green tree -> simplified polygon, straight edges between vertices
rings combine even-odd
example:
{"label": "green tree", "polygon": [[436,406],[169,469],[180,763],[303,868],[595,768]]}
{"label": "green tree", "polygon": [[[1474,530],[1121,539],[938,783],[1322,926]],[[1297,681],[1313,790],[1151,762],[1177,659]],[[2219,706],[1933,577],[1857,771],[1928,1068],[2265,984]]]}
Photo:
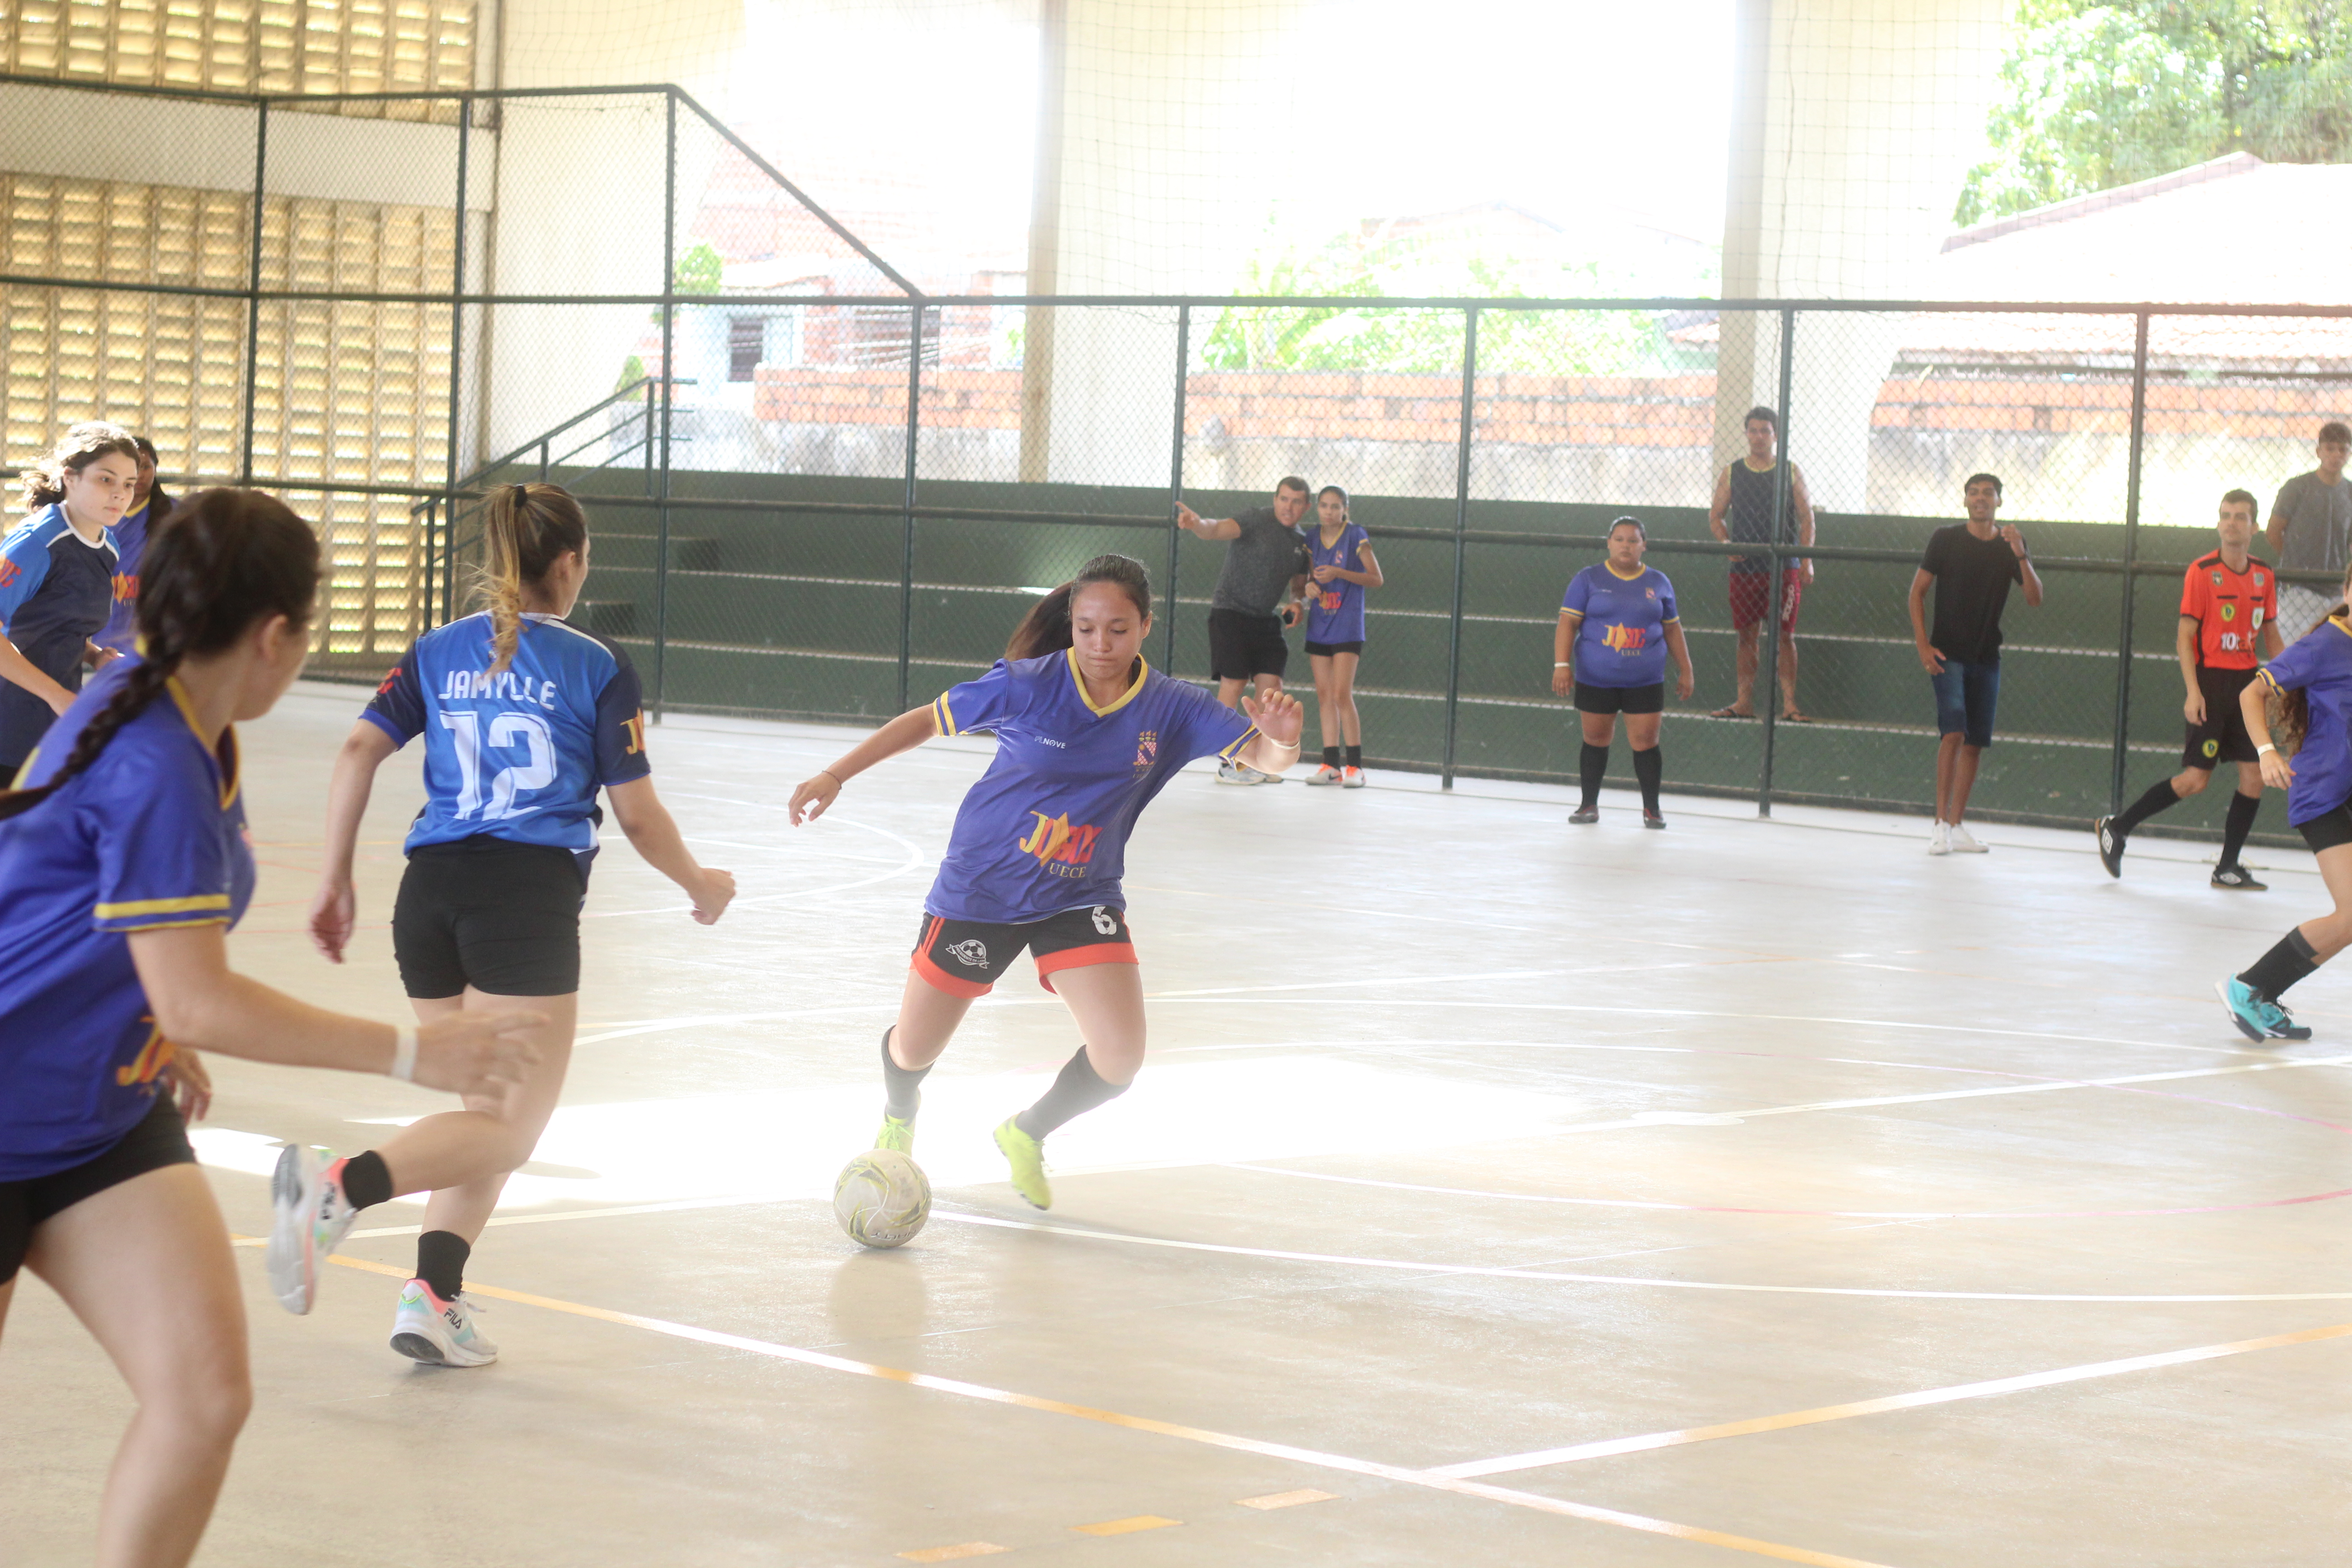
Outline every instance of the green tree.
{"label": "green tree", "polygon": [[2352,0],[2313,0],[2271,5],[2259,0],[2021,0],[2012,49],[2001,70],[2001,89],[1988,126],[1992,155],[1970,173],[1956,209],[1955,221],[1965,226],[2161,174],[2239,150],[2281,163],[2352,162]]}
{"label": "green tree", "polygon": [[721,291],[724,263],[720,256],[709,242],[699,242],[676,258],[673,289],[676,293],[704,295],[716,294]]}

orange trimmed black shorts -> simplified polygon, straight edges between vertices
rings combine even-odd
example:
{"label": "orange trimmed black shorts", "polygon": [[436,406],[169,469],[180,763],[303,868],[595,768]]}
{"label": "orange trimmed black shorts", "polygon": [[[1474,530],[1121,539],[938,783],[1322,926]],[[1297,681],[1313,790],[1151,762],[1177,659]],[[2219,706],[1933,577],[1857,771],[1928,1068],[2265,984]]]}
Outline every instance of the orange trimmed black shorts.
{"label": "orange trimmed black shorts", "polygon": [[1098,904],[1065,910],[1034,922],[1003,923],[963,921],[926,914],[909,965],[933,987],[953,996],[976,997],[988,994],[1025,948],[1033,954],[1040,984],[1052,992],[1052,974],[1062,970],[1108,963],[1139,963],[1123,909]]}

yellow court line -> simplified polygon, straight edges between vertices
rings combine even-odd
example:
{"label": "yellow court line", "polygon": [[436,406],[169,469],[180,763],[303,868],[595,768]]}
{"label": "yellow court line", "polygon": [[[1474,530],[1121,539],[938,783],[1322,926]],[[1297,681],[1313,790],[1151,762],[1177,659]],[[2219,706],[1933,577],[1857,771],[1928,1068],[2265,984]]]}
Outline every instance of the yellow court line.
{"label": "yellow court line", "polygon": [[1097,1536],[1111,1536],[1182,1525],[1182,1521],[1154,1515],[1143,1515],[1090,1524],[1071,1527],[1074,1531]]}
{"label": "yellow court line", "polygon": [[2352,1335],[2352,1322],[2270,1336],[2083,1365],[1711,1426],[1608,1440],[1433,1468],[1430,1474],[1465,1478],[1515,1472],[1587,1459],[1781,1430],[1821,1423],[1985,1397]]}
{"label": "yellow court line", "polygon": [[973,1542],[941,1547],[901,1552],[896,1554],[898,1558],[919,1563],[932,1563],[1004,1553],[1013,1549],[985,1542]]}
{"label": "yellow court line", "polygon": [[[471,1282],[469,1293],[716,1346],[901,1384],[985,1402],[1041,1412],[1446,1492],[1820,1568],[1887,1568],[1885,1564],[1420,1470],[1057,1401],[629,1313]],[[405,1280],[409,1269],[337,1255],[331,1264]],[[240,1246],[259,1245],[259,1237],[236,1237]]]}

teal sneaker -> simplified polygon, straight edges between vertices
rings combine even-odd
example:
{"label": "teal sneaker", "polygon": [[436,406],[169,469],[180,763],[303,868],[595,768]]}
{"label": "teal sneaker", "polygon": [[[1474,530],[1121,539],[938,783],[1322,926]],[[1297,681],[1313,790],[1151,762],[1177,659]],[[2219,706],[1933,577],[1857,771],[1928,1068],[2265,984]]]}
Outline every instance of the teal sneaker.
{"label": "teal sneaker", "polygon": [[1009,1162],[1011,1181],[1016,1192],[1032,1206],[1042,1211],[1051,1208],[1052,1196],[1043,1161],[1042,1143],[1019,1128],[1015,1120],[1009,1118],[994,1131],[994,1140]]}
{"label": "teal sneaker", "polygon": [[873,1145],[877,1150],[887,1150],[910,1154],[914,1138],[912,1120],[900,1120],[886,1111],[881,1128]]}
{"label": "teal sneaker", "polygon": [[2273,1040],[2307,1040],[2313,1037],[2311,1027],[2294,1023],[2287,1009],[2263,996],[2234,975],[2217,982],[2214,987],[2236,1027],[2249,1038],[2264,1044]]}

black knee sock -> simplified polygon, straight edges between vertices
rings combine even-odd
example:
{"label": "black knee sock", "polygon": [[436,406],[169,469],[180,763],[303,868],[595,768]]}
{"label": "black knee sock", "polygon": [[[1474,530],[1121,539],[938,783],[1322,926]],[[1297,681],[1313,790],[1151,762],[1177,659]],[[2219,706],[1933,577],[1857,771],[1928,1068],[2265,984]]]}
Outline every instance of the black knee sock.
{"label": "black knee sock", "polygon": [[891,1057],[889,1044],[895,1026],[882,1036],[881,1056],[886,1085],[886,1108],[887,1114],[902,1121],[913,1121],[919,1105],[921,1082],[930,1069],[929,1066],[911,1069],[899,1067]]}
{"label": "black knee sock", "polygon": [[1361,744],[1348,744],[1345,748],[1345,765],[1351,768],[1361,768]]}
{"label": "black knee sock", "polygon": [[341,1181],[344,1197],[356,1208],[363,1208],[388,1201],[394,1195],[392,1180],[387,1167],[379,1154],[371,1150],[351,1157],[344,1163]]}
{"label": "black knee sock", "polygon": [[1584,742],[1581,749],[1580,763],[1580,783],[1582,792],[1581,809],[1590,809],[1597,806],[1599,794],[1610,757],[1611,747]]}
{"label": "black knee sock", "polygon": [[1654,816],[1660,814],[1659,798],[1663,773],[1662,748],[1654,747],[1644,750],[1635,750],[1633,753],[1633,762],[1645,812]]}
{"label": "black knee sock", "polygon": [[1339,745],[1327,744],[1322,749],[1322,762],[1324,766],[1338,769],[1341,764],[1341,749]]}
{"label": "black knee sock", "polygon": [[470,1254],[470,1244],[454,1233],[430,1229],[420,1234],[417,1244],[415,1277],[424,1280],[436,1296],[446,1301],[455,1300],[462,1289],[464,1269]]}
{"label": "black knee sock", "polygon": [[2126,835],[2147,819],[2173,806],[2181,799],[2168,778],[2151,786],[2135,802],[2116,816],[2112,826],[2117,833]]}
{"label": "black knee sock", "polygon": [[2246,971],[2236,977],[2264,998],[2275,1001],[2289,988],[2315,971],[2319,964],[2315,951],[2297,928],[2293,930]]}
{"label": "black knee sock", "polygon": [[2233,792],[2226,817],[2223,845],[2218,868],[2230,868],[2238,866],[2239,857],[2260,809],[2261,798]]}
{"label": "black knee sock", "polygon": [[1124,1093],[1129,1086],[1107,1083],[1095,1070],[1084,1047],[1063,1067],[1053,1086],[1031,1107],[1016,1115],[1015,1122],[1028,1136],[1041,1141],[1064,1123]]}

